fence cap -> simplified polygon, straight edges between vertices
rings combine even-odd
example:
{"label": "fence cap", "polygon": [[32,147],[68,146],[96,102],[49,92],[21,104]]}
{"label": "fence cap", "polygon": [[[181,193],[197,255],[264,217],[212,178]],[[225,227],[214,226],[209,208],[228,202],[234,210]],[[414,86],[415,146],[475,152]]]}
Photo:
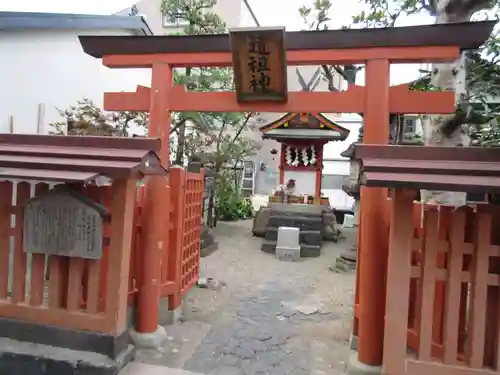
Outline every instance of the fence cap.
{"label": "fence cap", "polygon": [[161,145],[160,140],[153,138],[129,138],[107,137],[71,136],[58,136],[11,134],[0,134],[0,179],[12,179],[25,181],[29,180],[80,183],[90,182],[101,176],[112,178],[133,178],[140,179],[145,175],[166,175],[167,171],[162,167],[157,153]]}
{"label": "fence cap", "polygon": [[362,144],[355,144],[355,156],[360,164],[359,180],[362,185],[383,187],[423,189],[445,191],[480,192],[500,192],[500,149],[490,148],[459,147],[416,146],[376,145]]}

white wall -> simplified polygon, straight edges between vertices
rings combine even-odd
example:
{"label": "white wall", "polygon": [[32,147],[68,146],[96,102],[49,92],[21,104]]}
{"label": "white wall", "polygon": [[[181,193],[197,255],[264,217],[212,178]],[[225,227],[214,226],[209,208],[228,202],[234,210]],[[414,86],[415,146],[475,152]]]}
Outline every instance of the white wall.
{"label": "white wall", "polygon": [[78,39],[78,34],[128,35],[128,31],[99,31],[83,32],[62,30],[60,31],[34,31],[0,32],[0,49],[2,53],[0,76],[2,87],[0,106],[0,132],[9,132],[9,116],[14,116],[14,132],[19,133],[37,133],[38,104],[45,103],[45,134],[49,131],[49,123],[62,120],[55,108],[65,109],[83,98],[92,99],[98,107],[103,107],[103,92],[108,91],[134,91],[138,84],[150,86],[151,76],[149,69],[134,69],[112,70],[102,66],[102,62],[84,53]]}
{"label": "white wall", "polygon": [[244,3],[242,0],[238,0],[241,4],[241,11],[240,15],[239,27],[257,27],[257,26],[248,8]]}
{"label": "white wall", "polygon": [[[362,124],[362,120],[360,116],[356,115],[343,115],[339,117],[326,116],[341,126],[350,130],[349,136],[343,141],[329,142],[324,146],[323,153],[323,161],[332,160],[344,160],[348,161],[348,159],[343,158],[339,155],[348,148],[350,144],[357,141],[359,136],[359,131]],[[346,174],[349,174],[348,169]]]}
{"label": "white wall", "polygon": [[350,174],[350,164],[348,159],[344,159],[346,160],[327,160],[323,161],[323,175],[346,175],[346,176]]}

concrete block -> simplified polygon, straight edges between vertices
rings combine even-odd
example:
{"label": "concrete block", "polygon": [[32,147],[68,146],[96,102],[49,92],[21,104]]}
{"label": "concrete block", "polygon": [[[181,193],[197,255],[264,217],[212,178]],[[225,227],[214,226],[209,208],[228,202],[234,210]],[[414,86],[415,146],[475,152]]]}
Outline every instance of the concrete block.
{"label": "concrete block", "polygon": [[279,260],[296,261],[300,259],[300,252],[301,250],[299,242],[300,230],[299,228],[291,227],[278,227],[278,236],[276,250],[276,255]]}
{"label": "concrete block", "polygon": [[137,362],[132,362],[127,367],[122,370],[119,375],[204,375],[202,374],[196,373],[180,369],[170,368],[162,366],[158,366],[145,364]]}
{"label": "concrete block", "polygon": [[346,375],[382,375],[382,366],[372,366],[361,363],[358,359],[358,353],[354,352],[350,357],[348,362],[347,367]]}
{"label": "concrete block", "polygon": [[25,342],[4,338],[0,338],[0,374],[53,375],[117,375],[127,364],[133,360],[135,352],[133,345],[128,346],[113,359],[105,355],[92,352],[82,351],[40,344]]}
{"label": "concrete block", "polygon": [[300,260],[300,248],[296,249],[292,249],[282,248],[277,247],[276,250],[276,256],[279,260],[286,261],[296,261]]}
{"label": "concrete block", "polygon": [[155,349],[160,349],[161,345],[167,338],[167,334],[165,328],[161,326],[158,326],[156,331],[151,333],[139,333],[132,328],[129,332],[131,338],[136,347],[142,348]]}
{"label": "concrete block", "polygon": [[293,249],[300,248],[299,243],[299,238],[300,232],[299,228],[293,227],[285,227],[283,226],[278,228],[278,232],[277,247],[280,248],[289,248]]}
{"label": "concrete block", "polygon": [[267,253],[271,254],[275,254],[276,250],[276,241],[263,241],[261,247],[261,251]]}
{"label": "concrete block", "polygon": [[183,301],[181,301],[181,306],[180,306],[174,310],[170,310],[168,304],[168,298],[160,298],[159,312],[158,323],[161,326],[171,325],[177,322],[182,319],[183,313]]}
{"label": "concrete block", "polygon": [[359,340],[358,336],[354,335],[351,335],[349,343],[349,346],[352,351],[356,351],[358,350],[358,346]]}
{"label": "concrete block", "polygon": [[344,221],[342,225],[343,228],[354,228],[356,224],[355,218],[354,215],[349,214],[345,214],[344,219]]}
{"label": "concrete block", "polygon": [[319,257],[321,254],[321,246],[319,245],[309,245],[301,244],[301,257],[304,258]]}
{"label": "concrete block", "polygon": [[291,216],[279,215],[274,216],[270,216],[268,224],[269,226],[278,228],[281,227],[291,227],[298,228],[302,230],[316,230],[323,231],[324,227],[323,218],[320,216],[311,216],[295,215]]}
{"label": "concrete block", "polygon": [[[320,246],[322,243],[322,235],[321,231],[317,230],[300,230],[299,239],[299,243],[302,245],[307,245]],[[278,235],[278,228],[268,226],[266,227],[265,240],[268,241],[277,241]]]}

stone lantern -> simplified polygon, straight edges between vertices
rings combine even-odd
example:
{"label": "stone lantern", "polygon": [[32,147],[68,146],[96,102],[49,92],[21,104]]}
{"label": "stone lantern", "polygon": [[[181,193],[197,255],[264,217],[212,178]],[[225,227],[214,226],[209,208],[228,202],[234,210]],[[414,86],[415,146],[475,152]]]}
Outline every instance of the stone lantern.
{"label": "stone lantern", "polygon": [[[361,127],[357,142],[352,143],[347,149],[340,154],[343,157],[350,158],[350,174],[347,183],[342,186],[342,188],[346,194],[354,198],[355,202],[354,215],[356,224],[359,228],[360,218],[360,188],[358,183],[359,165],[355,157],[355,145],[363,142],[363,127]],[[344,270],[354,270],[356,266],[358,245],[356,240],[356,242],[353,246],[342,253],[336,261],[336,268]]]}

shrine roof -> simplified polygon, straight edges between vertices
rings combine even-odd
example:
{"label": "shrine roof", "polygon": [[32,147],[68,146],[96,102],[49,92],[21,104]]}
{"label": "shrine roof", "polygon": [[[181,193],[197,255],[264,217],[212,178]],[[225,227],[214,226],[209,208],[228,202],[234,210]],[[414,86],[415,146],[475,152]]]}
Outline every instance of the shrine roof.
{"label": "shrine roof", "polygon": [[166,171],[161,167],[159,159],[156,153],[160,148],[160,140],[151,138],[88,137],[84,136],[58,136],[11,134],[0,134],[0,178],[9,179],[72,182],[87,182],[95,179],[100,176],[115,178],[141,177],[149,174],[166,175]]}
{"label": "shrine roof", "polygon": [[273,129],[269,131],[262,134],[263,139],[309,139],[330,141],[343,140],[346,139],[341,133],[335,130],[329,129]]}
{"label": "shrine roof", "polygon": [[[485,21],[481,22],[471,22],[371,29],[351,29],[285,32],[285,50],[355,49],[377,47],[407,47],[430,46],[457,46],[463,50],[476,49],[490,36],[496,21]],[[173,53],[193,53],[230,52],[231,47],[229,34],[208,34],[210,35],[170,36],[79,36],[84,52],[96,58],[101,58],[105,55]]]}
{"label": "shrine roof", "polygon": [[447,191],[482,192],[500,192],[500,148],[409,146],[381,145],[369,145],[355,144],[355,156],[360,164],[360,171],[359,180],[361,185],[372,187],[408,188]]}
{"label": "shrine roof", "polygon": [[260,130],[263,134],[263,138],[277,139],[290,138],[318,139],[333,140],[345,140],[350,133],[349,129],[343,127],[331,120],[321,114],[311,113],[288,113],[274,121],[260,127]]}

